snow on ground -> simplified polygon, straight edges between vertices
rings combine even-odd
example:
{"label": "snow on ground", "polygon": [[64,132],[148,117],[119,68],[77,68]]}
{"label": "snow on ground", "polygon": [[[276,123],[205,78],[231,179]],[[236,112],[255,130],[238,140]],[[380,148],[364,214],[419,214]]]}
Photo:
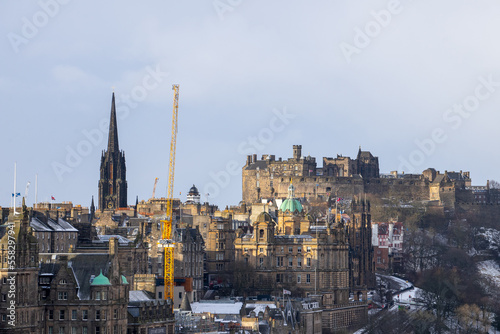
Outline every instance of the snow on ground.
{"label": "snow on ground", "polygon": [[488,261],[477,262],[478,268],[482,275],[487,277],[491,279],[496,285],[500,287],[500,268],[498,264],[493,260],[486,260]]}
{"label": "snow on ground", "polygon": [[415,297],[417,296],[417,292],[421,290],[420,288],[414,287],[413,289],[405,291],[399,294],[394,294],[393,298],[396,303],[405,304],[413,304],[414,302]]}
{"label": "snow on ground", "polygon": [[500,247],[500,231],[495,229],[489,228],[481,228],[478,234],[482,236],[488,241],[490,250],[498,250]]}

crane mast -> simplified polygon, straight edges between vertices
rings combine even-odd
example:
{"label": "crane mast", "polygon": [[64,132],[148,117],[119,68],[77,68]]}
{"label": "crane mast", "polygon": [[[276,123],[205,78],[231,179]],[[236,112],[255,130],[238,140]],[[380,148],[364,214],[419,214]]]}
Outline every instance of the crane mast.
{"label": "crane mast", "polygon": [[158,180],[158,178],[155,178],[154,186],[152,195],[152,199],[156,198],[155,197],[156,188]]}
{"label": "crane mast", "polygon": [[178,112],[179,84],[174,84],[172,88],[174,90],[173,111],[169,165],[169,174],[166,209],[166,220],[162,220],[162,238],[159,242],[159,246],[164,248],[164,299],[171,299],[173,304],[174,284],[174,243],[172,234],[173,212],[173,195],[174,181],[175,161],[177,126]]}

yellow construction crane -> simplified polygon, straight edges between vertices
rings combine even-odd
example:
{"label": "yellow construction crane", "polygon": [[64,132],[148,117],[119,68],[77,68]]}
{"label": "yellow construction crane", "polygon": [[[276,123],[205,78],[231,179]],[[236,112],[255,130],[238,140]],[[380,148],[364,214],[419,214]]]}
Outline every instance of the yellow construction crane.
{"label": "yellow construction crane", "polygon": [[174,283],[174,243],[172,234],[173,212],[173,195],[174,181],[175,159],[176,145],[178,110],[179,88],[179,84],[174,84],[173,87],[174,93],[172,126],[170,152],[168,189],[167,194],[166,219],[162,221],[162,238],[158,243],[164,250],[164,299],[171,299],[173,306]]}
{"label": "yellow construction crane", "polygon": [[156,198],[155,197],[155,193],[157,184],[159,178],[155,178],[154,186],[152,195],[152,199]]}

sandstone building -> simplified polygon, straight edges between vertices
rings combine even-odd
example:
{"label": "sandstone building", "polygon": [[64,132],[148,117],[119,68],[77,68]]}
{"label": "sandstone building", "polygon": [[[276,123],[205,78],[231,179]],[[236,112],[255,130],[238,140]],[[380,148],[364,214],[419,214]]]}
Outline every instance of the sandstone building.
{"label": "sandstone building", "polygon": [[[289,183],[287,199],[282,202],[275,218],[269,213],[262,212],[252,224],[252,228],[245,232],[240,229],[234,242],[236,268],[241,274],[235,271],[236,280],[243,280],[250,290],[257,294],[278,295],[285,289],[291,292],[293,296],[314,298],[320,304],[322,311],[322,324],[324,333],[335,329],[346,328],[363,322],[367,315],[366,295],[369,278],[373,275],[370,252],[371,248],[371,235],[362,229],[369,219],[369,213],[365,212],[358,218],[365,223],[352,226],[346,221],[315,221],[305,211],[299,200],[295,198],[295,186]],[[354,296],[354,301],[348,300],[351,292]],[[359,219],[354,215],[354,220]]]}

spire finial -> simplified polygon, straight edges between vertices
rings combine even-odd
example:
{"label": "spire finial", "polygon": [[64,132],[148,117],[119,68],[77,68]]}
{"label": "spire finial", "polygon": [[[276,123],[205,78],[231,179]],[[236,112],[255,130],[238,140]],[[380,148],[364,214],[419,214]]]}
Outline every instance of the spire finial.
{"label": "spire finial", "polygon": [[108,141],[108,152],[119,152],[118,138],[117,127],[116,113],[115,100],[115,95],[113,91],[112,96],[112,102],[110,120],[109,128]]}

